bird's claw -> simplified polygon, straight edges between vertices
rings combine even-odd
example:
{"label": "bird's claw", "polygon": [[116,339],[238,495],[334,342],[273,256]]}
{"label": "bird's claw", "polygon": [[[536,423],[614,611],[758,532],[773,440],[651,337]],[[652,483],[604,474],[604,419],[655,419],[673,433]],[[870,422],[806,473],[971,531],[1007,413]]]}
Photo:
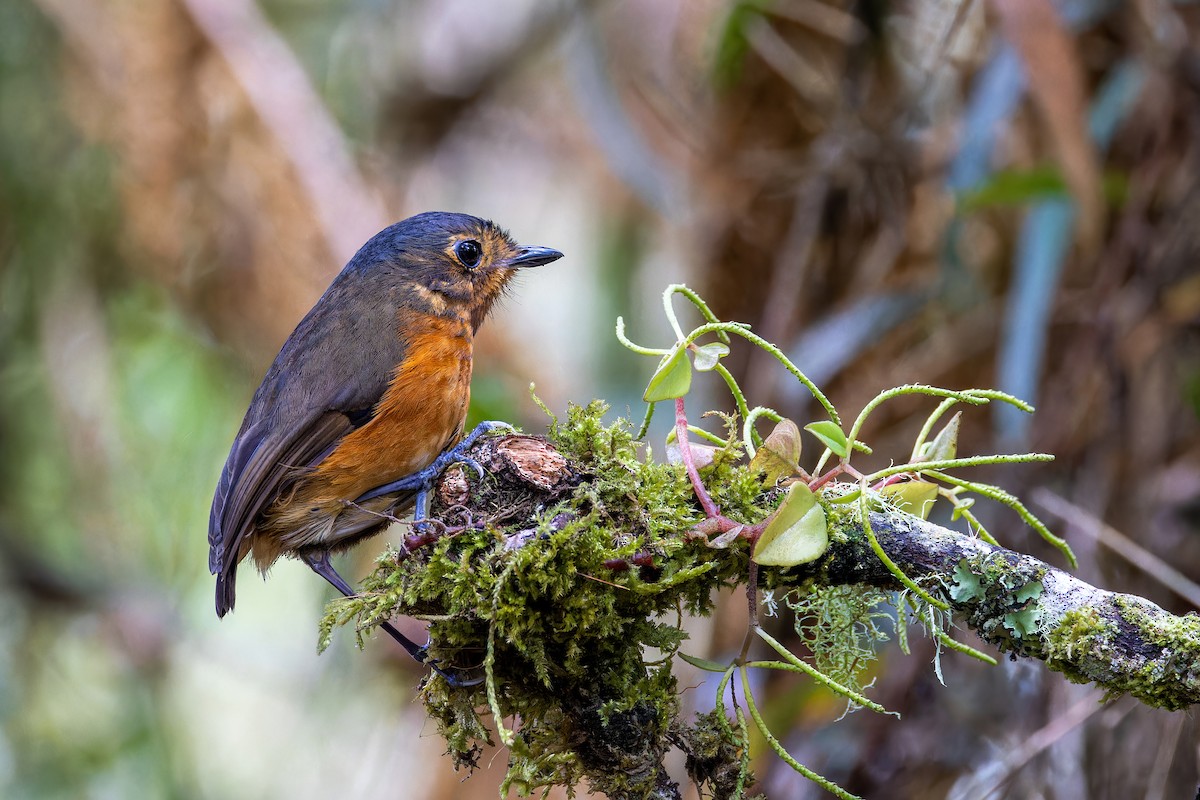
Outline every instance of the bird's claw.
{"label": "bird's claw", "polygon": [[486,473],[482,465],[477,460],[467,456],[462,456],[455,461],[455,463],[462,464],[471,467],[476,473],[478,479],[483,479]]}
{"label": "bird's claw", "polygon": [[501,431],[514,433],[517,429],[510,424],[502,421],[482,421],[456,445],[443,453],[439,458],[448,458],[447,467],[451,463],[460,463],[470,466],[476,473],[478,478],[482,479],[486,473],[482,465],[475,459],[465,455],[465,451],[474,445],[479,438],[485,434]]}
{"label": "bird's claw", "polygon": [[[428,493],[442,472],[452,463],[463,463],[472,467],[481,479],[485,474],[485,470],[478,461],[465,455],[465,451],[472,447],[479,438],[485,434],[499,430],[514,431],[514,427],[507,423],[494,421],[486,421],[480,423],[457,444],[438,455],[431,464],[419,471],[371,490],[356,498],[355,503],[361,503],[388,494],[409,490],[417,490],[419,495]],[[417,511],[422,512],[422,504],[418,496]],[[419,513],[417,520],[421,519],[424,515]]]}
{"label": "bird's claw", "polygon": [[445,681],[450,688],[455,689],[469,688],[479,685],[484,681],[484,677],[466,678],[459,677],[458,675],[449,673],[442,669],[432,661],[424,662]]}
{"label": "bird's claw", "polygon": [[418,647],[416,651],[411,653],[414,659],[428,667],[445,681],[450,688],[456,689],[473,687],[483,682],[483,677],[477,678],[464,679],[441,668],[438,662],[428,657],[429,641],[426,644]]}

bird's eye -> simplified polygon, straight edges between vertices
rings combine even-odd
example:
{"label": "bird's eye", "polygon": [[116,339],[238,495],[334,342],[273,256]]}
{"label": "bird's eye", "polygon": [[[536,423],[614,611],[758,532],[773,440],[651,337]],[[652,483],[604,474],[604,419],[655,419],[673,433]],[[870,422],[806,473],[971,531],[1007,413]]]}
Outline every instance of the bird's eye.
{"label": "bird's eye", "polygon": [[482,250],[479,242],[472,240],[463,240],[455,245],[455,253],[457,257],[464,266],[468,268],[473,268],[479,264],[482,256]]}

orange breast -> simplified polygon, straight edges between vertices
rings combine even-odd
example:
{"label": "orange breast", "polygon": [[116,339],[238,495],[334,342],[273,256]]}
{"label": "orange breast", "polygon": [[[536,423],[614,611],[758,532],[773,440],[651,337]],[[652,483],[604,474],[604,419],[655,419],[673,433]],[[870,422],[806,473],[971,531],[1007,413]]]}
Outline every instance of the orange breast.
{"label": "orange breast", "polygon": [[444,448],[460,436],[469,400],[471,372],[471,333],[465,322],[427,316],[421,330],[413,331],[409,325],[405,358],[390,383],[371,421],[347,436],[304,483],[320,490],[323,498],[351,500],[372,489],[415,472],[429,465]]}

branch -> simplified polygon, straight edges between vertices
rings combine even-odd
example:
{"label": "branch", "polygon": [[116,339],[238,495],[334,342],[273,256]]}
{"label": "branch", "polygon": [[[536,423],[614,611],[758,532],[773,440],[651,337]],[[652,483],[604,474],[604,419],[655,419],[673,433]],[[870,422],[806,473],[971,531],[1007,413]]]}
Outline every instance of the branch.
{"label": "branch", "polygon": [[[985,640],[1005,653],[1037,659],[1076,683],[1095,683],[1113,697],[1129,694],[1149,705],[1175,711],[1200,702],[1200,615],[1175,616],[1142,597],[1103,590],[1034,557],[1003,548],[890,508],[870,513],[870,525],[885,553],[908,575],[922,585],[942,588],[956,616]],[[760,584],[778,588],[794,588],[814,578],[821,585],[863,585],[892,590],[904,588],[870,549],[857,503],[829,506],[832,545],[817,562],[791,569],[760,568]],[[497,441],[480,443],[476,451],[485,466],[509,482],[545,489],[552,485],[552,476],[572,473],[564,457],[543,440],[532,437],[510,437],[500,448]],[[848,487],[834,484],[825,498],[835,497]],[[522,458],[516,469],[510,454],[519,450]],[[486,507],[476,507],[478,515],[486,516]]]}
{"label": "branch", "polygon": [[[1149,705],[1176,711],[1200,702],[1200,615],[1175,616],[1142,597],[1103,590],[1031,556],[998,547],[895,510],[871,513],[871,527],[884,550],[906,574],[921,582],[946,587],[954,613],[986,641],[1013,655],[1035,658],[1077,683],[1095,683],[1111,697],[1129,694]],[[814,569],[829,584],[861,584],[898,589],[895,579],[869,551],[855,507],[842,517],[844,540],[835,542]]]}
{"label": "branch", "polygon": [[[481,440],[470,453],[486,471],[481,481],[468,469],[448,469],[438,488],[434,522],[406,537],[404,549],[384,557],[360,595],[332,603],[324,621],[324,642],[335,626],[356,620],[360,635],[398,613],[430,619],[431,655],[443,668],[481,679],[452,687],[435,674],[427,679],[421,699],[442,733],[457,766],[475,766],[480,744],[498,738],[511,752],[503,792],[576,785],[582,779],[610,797],[678,796],[661,762],[670,747],[684,751],[690,777],[716,797],[738,797],[751,783],[744,720],[733,726],[721,709],[693,720],[681,718],[672,665],[687,635],[670,621],[676,613],[709,614],[715,588],[745,584],[750,574],[750,543],[733,532],[711,541],[700,533],[704,517],[683,467],[642,458],[627,427],[601,425],[602,404],[592,404],[550,427],[556,446],[538,437],[504,436]],[[920,520],[896,510],[877,507],[868,520],[882,551],[913,581],[950,605],[956,616],[1005,653],[1039,659],[1074,681],[1095,683],[1112,696],[1128,693],[1157,708],[1181,709],[1200,701],[1200,616],[1175,617],[1142,598],[1102,591],[1044,562]],[[853,586],[900,589],[897,577],[882,564],[865,536],[860,502],[836,502],[855,486],[831,483],[821,491],[831,545],[819,559],[802,567],[757,569],[762,587],[810,595],[820,587]],[[785,493],[762,485],[733,444],[716,450],[701,474],[723,518],[750,527],[764,520]],[[785,662],[738,661],[727,670],[768,667],[814,674],[789,653]],[[650,647],[666,654],[658,661],[645,661]],[[863,696],[856,705],[878,705]]]}

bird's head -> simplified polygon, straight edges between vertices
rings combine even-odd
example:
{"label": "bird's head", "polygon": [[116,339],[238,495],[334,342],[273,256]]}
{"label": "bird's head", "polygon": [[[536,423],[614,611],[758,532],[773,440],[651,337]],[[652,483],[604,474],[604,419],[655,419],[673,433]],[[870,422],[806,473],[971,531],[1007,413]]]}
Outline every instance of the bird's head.
{"label": "bird's head", "polygon": [[476,330],[517,270],[550,263],[562,257],[562,252],[549,248],[517,245],[506,232],[491,221],[460,213],[430,212],[414,216],[393,225],[376,235],[360,250],[349,266],[385,272],[391,281],[398,281],[414,303],[433,313],[468,316]]}

